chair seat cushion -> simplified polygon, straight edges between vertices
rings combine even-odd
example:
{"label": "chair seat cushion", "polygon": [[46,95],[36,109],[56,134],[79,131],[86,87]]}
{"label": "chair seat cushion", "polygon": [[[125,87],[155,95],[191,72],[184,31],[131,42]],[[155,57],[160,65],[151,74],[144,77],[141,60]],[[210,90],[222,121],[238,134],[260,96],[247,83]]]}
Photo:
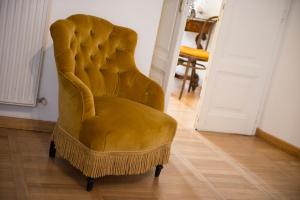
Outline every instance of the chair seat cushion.
{"label": "chair seat cushion", "polygon": [[103,96],[94,98],[96,116],[84,121],[79,138],[80,141],[90,148],[97,151],[137,151],[154,149],[163,145],[171,143],[172,140],[175,134],[177,123],[173,118],[164,113],[142,104],[124,98]]}
{"label": "chair seat cushion", "polygon": [[180,54],[181,56],[185,56],[192,57],[198,59],[202,61],[208,61],[209,57],[209,52],[206,51],[202,49],[193,48],[186,46],[181,46],[180,49]]}

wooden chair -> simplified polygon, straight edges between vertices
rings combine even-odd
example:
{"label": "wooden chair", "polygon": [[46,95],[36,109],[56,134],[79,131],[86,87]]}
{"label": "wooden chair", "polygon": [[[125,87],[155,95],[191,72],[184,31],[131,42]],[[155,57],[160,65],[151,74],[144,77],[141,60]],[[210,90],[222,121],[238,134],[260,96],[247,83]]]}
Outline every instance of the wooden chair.
{"label": "wooden chair", "polygon": [[[191,89],[194,91],[198,85],[198,78],[196,72],[197,68],[199,70],[206,70],[206,66],[196,62],[198,61],[207,62],[209,58],[209,53],[207,50],[208,46],[211,36],[212,31],[215,25],[219,18],[216,16],[207,19],[204,23],[199,34],[197,35],[195,40],[197,47],[198,48],[194,48],[186,46],[181,46],[180,48],[180,52],[178,61],[178,65],[181,65],[185,67],[185,72],[183,75],[176,73],[175,76],[176,78],[183,79],[183,81],[179,97],[179,99],[181,99],[185,86],[186,80],[190,80],[188,91],[189,93]],[[206,40],[205,48],[203,49],[201,41]],[[189,69],[192,69],[191,73],[189,75]]]}

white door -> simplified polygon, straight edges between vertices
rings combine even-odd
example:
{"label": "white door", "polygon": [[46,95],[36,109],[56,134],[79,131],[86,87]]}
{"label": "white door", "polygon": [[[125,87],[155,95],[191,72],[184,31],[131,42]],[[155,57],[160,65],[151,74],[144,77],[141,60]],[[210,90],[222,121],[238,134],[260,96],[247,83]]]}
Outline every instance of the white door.
{"label": "white door", "polygon": [[179,53],[179,48],[186,21],[188,4],[192,2],[188,0],[164,0],[164,2],[158,32],[151,66],[150,73],[150,78],[151,78],[161,85],[164,90],[165,94],[165,108],[167,108],[167,105],[172,86],[168,83],[172,83],[171,79],[173,79],[175,72],[175,66],[177,65],[177,61]]}
{"label": "white door", "polygon": [[200,99],[200,111],[195,125],[197,130],[236,133],[249,135],[254,133],[259,110],[263,102],[267,87],[271,77],[273,67],[281,37],[282,32],[290,4],[290,0],[227,0],[221,18],[221,22],[216,31],[217,35],[213,40],[214,48],[213,54],[210,60],[209,68]]}

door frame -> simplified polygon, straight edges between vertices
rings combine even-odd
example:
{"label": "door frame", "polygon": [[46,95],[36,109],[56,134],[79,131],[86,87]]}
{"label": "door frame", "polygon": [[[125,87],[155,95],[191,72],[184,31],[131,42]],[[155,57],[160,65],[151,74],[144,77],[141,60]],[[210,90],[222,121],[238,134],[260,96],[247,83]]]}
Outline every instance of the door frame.
{"label": "door frame", "polygon": [[[188,14],[187,9],[189,4],[193,2],[193,0],[181,0],[186,4],[184,8],[185,16],[182,17],[179,27],[179,31],[178,35],[180,39],[181,40],[172,41],[172,44],[175,44],[175,49],[176,49],[173,53],[172,58],[170,62],[170,67],[167,73],[169,76],[168,80],[166,84],[165,99],[165,104],[167,108],[169,101],[169,99],[171,94],[173,78],[174,78],[176,72],[177,62],[179,55],[180,47],[183,35]],[[226,5],[226,0],[220,0],[222,1],[221,5],[222,4],[219,15],[219,20],[217,24],[216,25],[213,36],[210,43],[211,45],[210,58],[214,57],[213,56],[213,52],[215,45],[216,40],[220,25],[222,21],[222,17],[224,9],[225,3]],[[210,59],[207,63],[207,67],[204,80],[203,81],[200,97],[201,99],[202,94],[205,89],[205,83],[210,70],[210,64],[212,59]],[[196,107],[199,111],[200,104],[199,100]],[[196,118],[194,123],[195,125],[198,117],[198,111],[197,113]]]}
{"label": "door frame", "polygon": [[174,29],[176,30],[176,25],[178,28],[178,32],[175,31],[171,36],[172,40],[170,49],[174,49],[174,52],[170,52],[168,64],[166,65],[170,66],[167,70],[165,75],[168,76],[163,84],[164,85],[166,86],[165,93],[165,111],[168,107],[169,101],[171,93],[172,87],[172,81],[175,75],[176,68],[178,59],[181,42],[185,27],[188,14],[188,7],[193,0],[180,0],[179,11],[182,12],[182,16],[177,12],[175,23],[174,25],[175,27]]}
{"label": "door frame", "polygon": [[[272,61],[270,62],[270,66],[268,70],[268,75],[266,79],[263,95],[259,104],[259,107],[257,111],[256,120],[252,129],[251,135],[255,135],[254,134],[260,122],[265,104],[268,96],[273,74],[278,58],[279,51],[283,40],[284,31],[287,24],[288,15],[289,15],[292,3],[295,0],[289,0],[287,3],[287,8],[283,19],[280,28],[277,38],[274,52],[272,56]],[[188,13],[187,12],[188,5],[193,1],[191,0],[183,0],[183,4],[185,4],[183,8],[186,13],[180,20],[178,24],[179,28],[178,36],[176,41],[172,41],[172,45],[174,45],[175,49],[174,53],[170,57],[169,66],[170,66],[166,74],[168,76],[168,80],[166,84],[165,97],[165,104],[167,108],[172,90],[173,85],[172,82],[176,71],[177,63],[181,41],[177,39],[182,37]],[[210,75],[211,67],[211,63],[214,58],[214,51],[217,41],[217,36],[222,25],[222,18],[226,9],[227,0],[222,0],[222,4],[219,15],[219,21],[216,25],[213,37],[211,39],[211,44],[210,59],[207,64],[207,68],[203,82],[202,86],[202,90],[200,95],[200,99],[205,98],[206,92],[206,87],[208,78]],[[197,101],[196,111],[197,113],[194,122],[194,129],[198,130],[197,129],[197,124],[201,110],[201,108],[203,101]],[[174,35],[172,35],[172,38],[175,39]]]}
{"label": "door frame", "polygon": [[[228,0],[222,0],[221,6],[219,14],[219,19],[217,23],[216,24],[212,39],[211,40],[210,46],[211,45],[210,51],[210,55],[209,53],[210,58],[208,62],[207,61],[207,65],[204,79],[203,80],[201,91],[199,99],[203,99],[204,98],[206,94],[206,90],[207,80],[209,76],[211,69],[211,63],[213,59],[214,55],[214,52],[217,41],[217,35],[219,34],[223,19],[224,12],[227,1]],[[194,124],[193,127],[196,131],[197,129],[197,125],[203,102],[203,101],[198,100],[196,108],[196,116],[194,120]]]}
{"label": "door frame", "polygon": [[266,77],[266,82],[263,95],[258,109],[256,119],[251,135],[255,135],[256,130],[259,125],[260,122],[263,114],[263,110],[266,104],[270,91],[272,80],[274,73],[274,71],[279,59],[279,55],[280,49],[282,46],[284,35],[287,25],[288,18],[291,11],[291,7],[293,3],[296,0],[288,0],[287,3],[287,7],[285,11],[279,31],[275,46],[273,55],[272,56],[272,60],[270,63],[270,65],[267,78]]}

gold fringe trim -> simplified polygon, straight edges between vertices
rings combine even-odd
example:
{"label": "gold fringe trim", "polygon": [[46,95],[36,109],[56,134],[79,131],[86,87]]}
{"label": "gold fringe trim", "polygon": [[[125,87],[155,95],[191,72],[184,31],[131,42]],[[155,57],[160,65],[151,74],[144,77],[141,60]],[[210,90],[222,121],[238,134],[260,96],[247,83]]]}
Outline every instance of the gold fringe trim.
{"label": "gold fringe trim", "polygon": [[164,164],[168,162],[170,153],[170,144],[166,144],[154,149],[143,151],[133,151],[123,152],[109,151],[105,152],[95,151],[90,149],[69,134],[57,124],[54,129],[53,134],[53,138],[58,154],[68,161],[72,165],[78,169],[85,175],[93,178],[100,177],[108,175],[125,175],[140,174],[145,172],[149,170],[153,167],[159,164]]}

